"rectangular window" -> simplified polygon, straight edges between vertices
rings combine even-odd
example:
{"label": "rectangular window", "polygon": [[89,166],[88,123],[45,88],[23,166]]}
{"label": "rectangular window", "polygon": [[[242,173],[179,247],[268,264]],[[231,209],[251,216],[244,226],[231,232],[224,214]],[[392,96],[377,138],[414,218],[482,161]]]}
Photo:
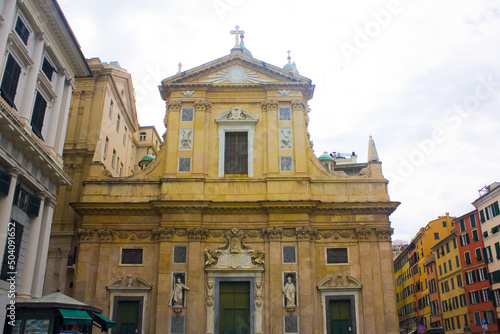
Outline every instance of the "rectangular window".
{"label": "rectangular window", "polygon": [[186,122],[195,120],[194,119],[194,108],[182,108],[181,111],[181,122]]}
{"label": "rectangular window", "polygon": [[327,260],[327,264],[344,264],[348,263],[348,249],[346,248],[327,248],[326,251]]}
{"label": "rectangular window", "polygon": [[52,81],[53,75],[54,72],[56,71],[55,68],[47,58],[44,58],[42,65],[42,71],[48,79],[50,81]]}
{"label": "rectangular window", "polygon": [[455,258],[456,258],[456,265],[458,269],[460,266],[459,256],[457,254]]}
{"label": "rectangular window", "polygon": [[248,132],[225,132],[225,150],[224,173],[227,174],[248,174]]}
{"label": "rectangular window", "polygon": [[187,262],[187,246],[174,246],[173,249],[173,263],[182,264],[188,263]]}
{"label": "rectangular window", "polygon": [[189,157],[180,157],[178,163],[178,171],[181,172],[189,172],[191,171],[190,166],[191,168],[191,158]]}
{"label": "rectangular window", "polygon": [[450,281],[451,285],[451,289],[454,290],[455,288],[454,278],[451,278]]}
{"label": "rectangular window", "polygon": [[11,219],[11,220],[7,227],[7,239],[6,246],[4,252],[4,258],[2,264],[1,269],[0,280],[7,280],[11,275],[7,273],[16,272],[16,269],[21,248],[21,244],[24,227],[19,223]]}
{"label": "rectangular window", "polygon": [[281,156],[280,159],[280,171],[293,171],[293,157],[289,156]]}
{"label": "rectangular window", "polygon": [[8,173],[4,171],[0,170],[0,195],[4,196],[8,196],[11,182],[12,178],[12,176]]}
{"label": "rectangular window", "polygon": [[104,159],[106,159],[108,149],[109,145],[109,138],[107,137],[105,138],[104,151]]}
{"label": "rectangular window", "polygon": [[465,263],[467,264],[471,264],[470,252],[469,254],[469,252],[465,252],[464,254],[465,258]]}
{"label": "rectangular window", "polygon": [[446,221],[442,221],[442,225],[443,227],[447,227],[447,222]]}
{"label": "rectangular window", "polygon": [[121,260],[121,264],[135,264],[133,265],[139,264],[143,264],[143,249],[122,249]]}
{"label": "rectangular window", "polygon": [[454,249],[458,248],[457,247],[457,243],[455,237],[453,240]]}
{"label": "rectangular window", "polygon": [[446,262],[443,263],[444,272],[446,275],[447,271],[447,266]]}
{"label": "rectangular window", "polygon": [[493,260],[491,249],[491,246],[487,246],[489,247],[484,248],[485,262],[488,263],[492,262]]}
{"label": "rectangular window", "polygon": [[488,288],[484,288],[486,289],[481,289],[481,301],[484,302],[490,301],[490,289]]}
{"label": "rectangular window", "polygon": [[479,240],[478,233],[478,231],[476,230],[472,230],[472,236],[473,242],[475,242]]}
{"label": "rectangular window", "polygon": [[283,263],[296,263],[296,247],[294,246],[283,246]]}
{"label": "rectangular window", "polygon": [[111,164],[111,165],[114,170],[115,164],[116,154],[116,150],[113,149]]}
{"label": "rectangular window", "polygon": [[460,224],[460,230],[461,232],[465,232],[466,230],[465,221],[462,219],[461,218],[459,222]]}
{"label": "rectangular window", "polygon": [[480,312],[474,312],[475,325],[479,325],[477,326],[481,325],[481,321]]}
{"label": "rectangular window", "polygon": [[119,132],[120,122],[120,115],[117,115],[116,127],[116,131]]}
{"label": "rectangular window", "polygon": [[467,233],[465,234],[464,234],[460,236],[461,242],[461,246],[464,246],[469,244],[470,243],[469,234]]}
{"label": "rectangular window", "polygon": [[448,259],[449,270],[452,271],[452,263],[451,258],[449,261]]}
{"label": "rectangular window", "polygon": [[499,259],[500,259],[500,243],[498,242],[497,242],[493,245],[495,245],[496,254],[496,258]]}
{"label": "rectangular window", "polygon": [[485,218],[484,211],[482,210],[480,210],[480,219],[481,223],[484,223],[486,221]]}
{"label": "rectangular window", "polygon": [[42,134],[42,130],[47,103],[46,101],[39,92],[37,92],[34,105],[31,122],[32,129],[35,134],[41,139],[43,140]]}
{"label": "rectangular window", "polygon": [[30,36],[30,32],[28,28],[22,19],[18,15],[17,19],[16,24],[14,29],[17,34],[20,38],[22,42],[26,45],[28,44],[29,36]]}
{"label": "rectangular window", "polygon": [[291,108],[289,107],[279,107],[279,120],[283,121],[287,121],[291,120]]}
{"label": "rectangular window", "polygon": [[460,300],[460,305],[461,307],[465,307],[467,305],[466,298],[465,294],[463,294],[459,296]]}
{"label": "rectangular window", "polygon": [[475,251],[476,255],[476,259],[477,261],[481,261],[482,259],[482,249],[480,248],[476,248]]}
{"label": "rectangular window", "polygon": [[457,280],[457,284],[460,288],[461,287],[463,286],[462,282],[462,278],[461,274],[460,274],[456,276]]}
{"label": "rectangular window", "polygon": [[114,104],[112,100],[111,99],[109,107],[109,111],[108,115],[110,119],[112,118],[113,104]]}
{"label": "rectangular window", "polygon": [[476,279],[475,280],[475,275],[474,271],[469,271],[467,272],[466,273],[466,283],[469,284],[475,283]]}
{"label": "rectangular window", "polygon": [[475,216],[473,213],[469,218],[470,218],[471,226],[473,228],[475,228],[477,226]]}
{"label": "rectangular window", "polygon": [[434,233],[434,239],[439,240],[439,233]]}
{"label": "rectangular window", "polygon": [[469,291],[470,302],[471,304],[475,304],[479,303],[479,295],[478,291],[471,291],[470,293]]}
{"label": "rectangular window", "polygon": [[495,322],[494,317],[493,311],[491,310],[486,310],[488,311],[484,311],[485,318],[488,324],[493,324]]}
{"label": "rectangular window", "polygon": [[495,291],[494,289],[494,296],[496,301],[496,305],[500,305],[500,289],[496,289]]}
{"label": "rectangular window", "polygon": [[15,108],[14,101],[21,72],[21,68],[14,58],[11,54],[9,54],[5,67],[4,73],[1,85],[0,87],[1,95],[11,107]]}

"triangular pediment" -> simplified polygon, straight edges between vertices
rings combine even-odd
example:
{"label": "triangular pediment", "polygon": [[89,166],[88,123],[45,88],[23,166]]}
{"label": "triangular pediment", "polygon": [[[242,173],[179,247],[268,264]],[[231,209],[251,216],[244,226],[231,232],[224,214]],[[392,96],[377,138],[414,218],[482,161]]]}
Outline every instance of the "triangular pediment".
{"label": "triangular pediment", "polygon": [[311,86],[311,80],[298,74],[297,72],[289,71],[234,51],[231,54],[186,71],[181,72],[171,77],[164,79],[159,89],[163,92],[169,91],[172,88],[177,86],[188,87],[191,85],[194,87],[207,86],[257,85],[300,86]]}

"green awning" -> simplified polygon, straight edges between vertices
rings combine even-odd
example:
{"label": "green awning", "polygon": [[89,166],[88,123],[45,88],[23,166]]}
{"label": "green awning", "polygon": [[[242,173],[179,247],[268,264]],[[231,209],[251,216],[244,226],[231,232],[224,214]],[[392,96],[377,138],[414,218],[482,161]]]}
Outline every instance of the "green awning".
{"label": "green awning", "polygon": [[64,319],[63,324],[73,324],[88,325],[92,325],[92,319],[87,312],[83,310],[70,309],[58,308],[59,312],[60,312]]}
{"label": "green awning", "polygon": [[97,317],[95,317],[94,320],[104,328],[104,326],[108,328],[115,328],[116,324],[115,322],[100,314],[96,313],[93,314]]}

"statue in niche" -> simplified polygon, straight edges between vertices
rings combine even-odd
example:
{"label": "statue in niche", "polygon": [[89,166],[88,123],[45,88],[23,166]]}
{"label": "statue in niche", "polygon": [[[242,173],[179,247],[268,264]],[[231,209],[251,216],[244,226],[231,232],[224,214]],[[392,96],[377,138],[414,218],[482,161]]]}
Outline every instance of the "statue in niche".
{"label": "statue in niche", "polygon": [[185,290],[189,290],[189,288],[183,283],[183,279],[182,275],[178,275],[175,279],[175,283],[173,289],[170,304],[173,307],[183,307],[184,305],[184,294]]}
{"label": "statue in niche", "polygon": [[282,290],[285,298],[285,306],[288,307],[295,307],[296,305],[296,287],[293,281],[294,278],[293,275],[287,275],[286,278],[286,282]]}

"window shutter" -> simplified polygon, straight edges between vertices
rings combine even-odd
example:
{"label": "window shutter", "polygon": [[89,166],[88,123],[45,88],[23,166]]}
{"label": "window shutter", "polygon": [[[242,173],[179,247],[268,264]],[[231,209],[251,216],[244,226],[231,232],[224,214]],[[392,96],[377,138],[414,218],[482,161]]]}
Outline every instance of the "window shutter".
{"label": "window shutter", "polygon": [[486,248],[483,248],[483,251],[485,263],[489,263],[488,255],[487,252]]}
{"label": "window shutter", "polygon": [[480,210],[480,217],[481,223],[484,223],[485,221],[484,210]]}
{"label": "window shutter", "polygon": [[21,71],[21,68],[15,60],[12,55],[9,54],[5,67],[4,74],[0,89],[2,96],[11,107],[15,108],[14,101],[17,90],[18,83]]}
{"label": "window shutter", "polygon": [[38,217],[40,208],[41,200],[40,198],[34,195],[30,195],[29,198],[28,206],[27,210],[27,214],[32,217]]}
{"label": "window shutter", "polygon": [[468,232],[466,235],[467,244],[470,244],[470,240]]}
{"label": "window shutter", "polygon": [[487,207],[485,211],[486,211],[486,219],[489,220],[491,218],[487,209]]}
{"label": "window shutter", "polygon": [[4,171],[0,170],[0,195],[8,196],[10,186],[11,178],[12,178],[10,174]]}
{"label": "window shutter", "polygon": [[33,132],[41,139],[43,139],[42,136],[42,129],[47,103],[40,93],[38,91],[36,97],[31,122],[31,124]]}
{"label": "window shutter", "polygon": [[499,214],[500,214],[500,211],[498,202],[497,200],[494,204],[493,202],[493,215],[496,216]]}

